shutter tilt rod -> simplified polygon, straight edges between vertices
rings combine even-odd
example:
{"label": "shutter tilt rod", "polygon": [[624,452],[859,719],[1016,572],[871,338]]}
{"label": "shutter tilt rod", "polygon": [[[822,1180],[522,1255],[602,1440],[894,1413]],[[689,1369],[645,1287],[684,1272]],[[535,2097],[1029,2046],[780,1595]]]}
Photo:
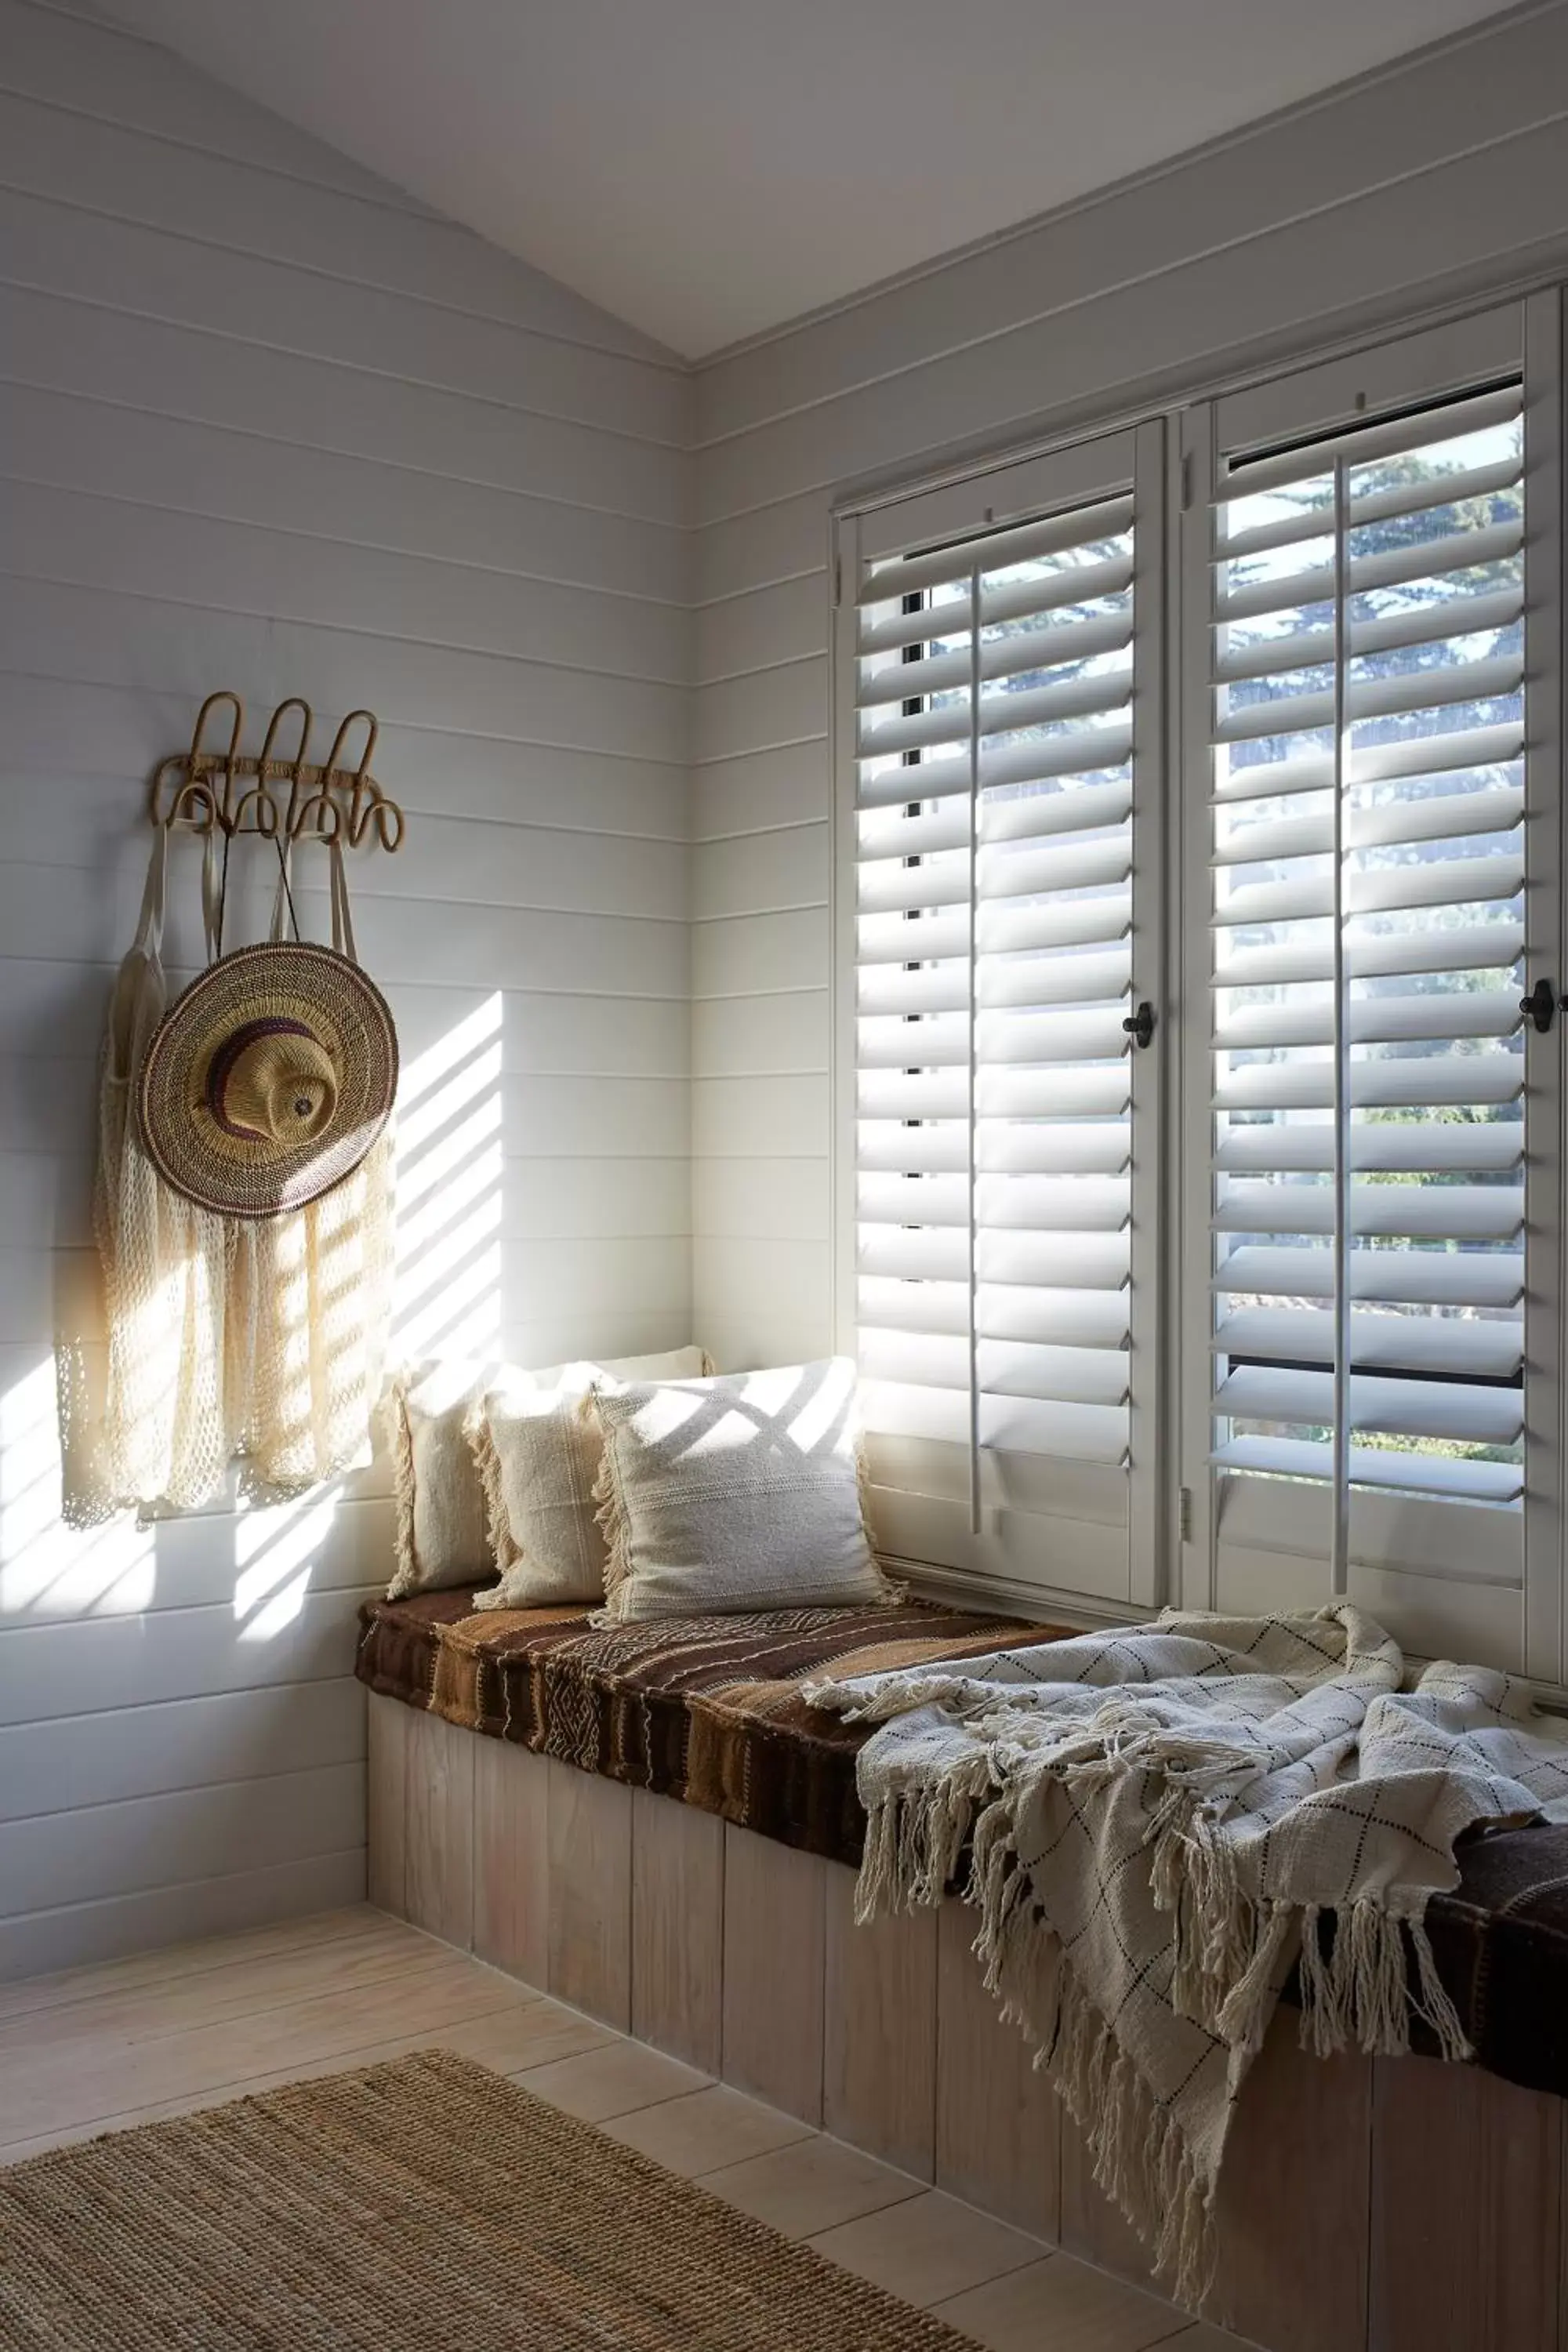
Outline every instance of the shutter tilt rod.
{"label": "shutter tilt rod", "polygon": [[969,694],[969,928],[968,1016],[968,1276],[970,1512],[972,1535],[979,1537],[983,1524],[980,1391],[978,1361],[977,1172],[977,1093],[978,1051],[977,1021],[979,767],[981,672],[981,570],[977,560],[971,567]]}
{"label": "shutter tilt rod", "polygon": [[1347,468],[1342,454],[1335,457],[1333,481],[1334,683],[1333,688],[1333,1293],[1334,1344],[1332,1397],[1331,1590],[1336,1597],[1348,1592],[1350,1410],[1350,1042],[1346,1003],[1347,971],[1344,935],[1345,790],[1347,763],[1349,624],[1347,609],[1350,506]]}

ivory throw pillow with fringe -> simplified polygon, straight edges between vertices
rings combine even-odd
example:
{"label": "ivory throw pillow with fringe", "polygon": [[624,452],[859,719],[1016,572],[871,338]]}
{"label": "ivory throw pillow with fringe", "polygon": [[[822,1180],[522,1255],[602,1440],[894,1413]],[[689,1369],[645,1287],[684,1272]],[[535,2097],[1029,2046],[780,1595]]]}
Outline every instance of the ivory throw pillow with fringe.
{"label": "ivory throw pillow with fringe", "polygon": [[693,1348],[605,1366],[584,1362],[565,1367],[553,1388],[511,1381],[492,1388],[469,1410],[468,1433],[485,1499],[489,1545],[502,1574],[500,1586],[474,1596],[478,1609],[521,1609],[603,1600],[606,1546],[595,1515],[595,1493],[604,1445],[592,1391],[629,1376],[647,1381],[705,1374],[711,1367],[705,1351]]}
{"label": "ivory throw pillow with fringe", "polygon": [[[500,1362],[455,1360],[406,1366],[393,1377],[386,1402],[395,1496],[395,1571],[386,1595],[390,1601],[488,1578],[500,1562],[492,1549],[486,1496],[468,1426],[477,1406],[493,1388],[510,1392],[554,1391],[573,1368],[563,1365],[535,1371]],[[595,1370],[641,1377],[702,1368],[707,1360],[698,1350],[685,1349],[601,1366],[584,1366],[575,1394],[583,1394]]]}
{"label": "ivory throw pillow with fringe", "polygon": [[393,1459],[395,1516],[395,1570],[386,1596],[390,1601],[487,1576],[491,1570],[483,1493],[464,1429],[476,1397],[506,1369],[500,1364],[455,1360],[406,1367],[393,1376],[386,1401],[386,1421]]}
{"label": "ivory throw pillow with fringe", "polygon": [[862,1512],[855,1366],[841,1360],[710,1378],[595,1389],[605,1448],[595,1493],[607,1549],[604,1622],[618,1622],[678,1615],[890,1602],[902,1591],[883,1576],[870,1548]]}

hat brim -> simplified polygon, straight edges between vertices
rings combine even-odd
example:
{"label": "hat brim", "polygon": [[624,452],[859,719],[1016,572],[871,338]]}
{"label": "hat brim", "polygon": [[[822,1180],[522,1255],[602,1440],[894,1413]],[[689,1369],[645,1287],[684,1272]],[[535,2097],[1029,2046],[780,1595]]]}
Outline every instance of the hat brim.
{"label": "hat brim", "polygon": [[[386,1124],[396,1091],[398,1061],[395,1025],[384,998],[357,965],[328,947],[308,941],[253,945],[225,956],[201,974],[165,1013],[148,1047],[138,1086],[139,1121],[145,1150],[165,1181],[184,1197],[218,1215],[261,1219],[300,1208],[333,1189],[362,1162]],[[215,1052],[241,1025],[272,1018],[302,1024],[321,1042],[335,1067],[338,1098],[328,1128],[306,1143],[285,1147],[270,1139],[226,1130],[208,1108],[206,1077]]]}

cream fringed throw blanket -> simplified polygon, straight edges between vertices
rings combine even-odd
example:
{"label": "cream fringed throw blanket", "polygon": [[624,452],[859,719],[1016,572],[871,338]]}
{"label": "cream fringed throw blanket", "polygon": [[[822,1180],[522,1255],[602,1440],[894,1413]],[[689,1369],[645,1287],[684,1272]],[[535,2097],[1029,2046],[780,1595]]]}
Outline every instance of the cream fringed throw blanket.
{"label": "cream fringed throw blanket", "polygon": [[1303,2042],[1323,2055],[1351,2044],[1389,2055],[1407,2051],[1412,2011],[1426,2021],[1447,2057],[1468,2055],[1458,2018],[1437,1978],[1422,1918],[1431,1892],[1456,1885],[1455,1842],[1474,1824],[1536,1817],[1568,1821],[1568,1724],[1539,1715],[1523,1688],[1491,1669],[1434,1664],[1405,1690],[1402,1654],[1377,1624],[1346,1603],[1302,1618],[1238,1619],[1167,1613],[1153,1623],[903,1674],[813,1685],[814,1703],[884,1727],[859,1754],[858,1786],[869,1822],[857,1916],[939,1903],[972,1837],[968,1897],[979,1913],[975,1948],[989,1988],[1037,2046],[1037,2060],[1087,2135],[1098,2179],[1151,2245],[1182,2301],[1199,2302],[1212,2266],[1210,2218],[1232,2103],[1298,1958]]}

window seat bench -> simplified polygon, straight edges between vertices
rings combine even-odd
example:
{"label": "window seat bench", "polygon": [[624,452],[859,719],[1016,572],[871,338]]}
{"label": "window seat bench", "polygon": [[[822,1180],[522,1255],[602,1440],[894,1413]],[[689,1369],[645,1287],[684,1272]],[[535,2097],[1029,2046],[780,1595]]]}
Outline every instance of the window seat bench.
{"label": "window seat bench", "polygon": [[[598,2018],[1127,2277],[1147,2279],[1143,2251],[1094,2186],[1080,2140],[980,1984],[965,1906],[854,1927],[851,1900],[863,1830],[853,1770],[866,1732],[805,1706],[798,1685],[812,1670],[863,1671],[1053,1636],[1059,1630],[910,1601],[895,1611],[806,1611],[594,1630],[582,1611],[474,1612],[466,1590],[364,1605],[356,1672],[371,1692],[369,1899]],[[1459,2352],[1568,2352],[1564,2120],[1568,2081],[1568,1830],[1526,1829],[1478,1839],[1465,1850],[1461,1886],[1429,1908],[1434,1952],[1481,2063],[1310,2058],[1282,2013],[1243,2095],[1221,2191],[1221,2268],[1206,2313],[1275,2352],[1391,2352],[1450,2344]]]}

